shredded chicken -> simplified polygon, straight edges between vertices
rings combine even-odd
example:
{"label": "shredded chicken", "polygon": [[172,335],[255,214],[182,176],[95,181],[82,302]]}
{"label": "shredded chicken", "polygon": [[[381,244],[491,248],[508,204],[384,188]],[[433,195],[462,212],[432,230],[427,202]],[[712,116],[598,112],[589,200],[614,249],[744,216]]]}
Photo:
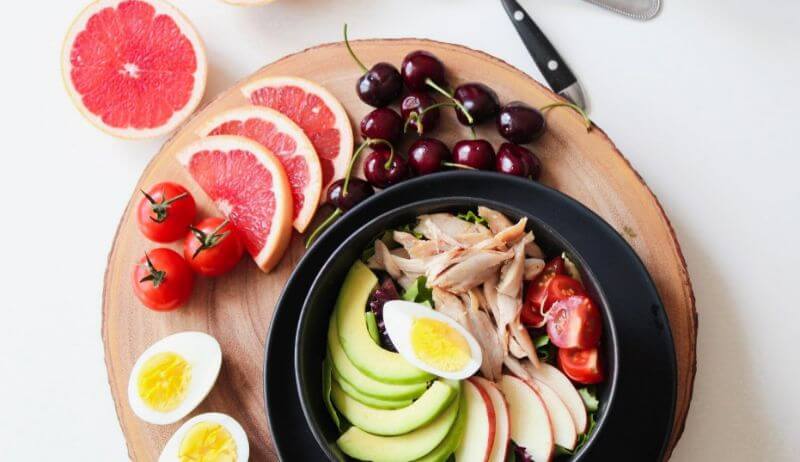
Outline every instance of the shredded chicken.
{"label": "shredded chicken", "polygon": [[480,294],[475,288],[469,291],[469,301],[467,310],[467,316],[470,326],[470,331],[476,338],[481,347],[483,355],[483,359],[481,370],[484,376],[488,379],[494,381],[499,380],[501,376],[505,352],[492,320],[486,312],[480,310]]}

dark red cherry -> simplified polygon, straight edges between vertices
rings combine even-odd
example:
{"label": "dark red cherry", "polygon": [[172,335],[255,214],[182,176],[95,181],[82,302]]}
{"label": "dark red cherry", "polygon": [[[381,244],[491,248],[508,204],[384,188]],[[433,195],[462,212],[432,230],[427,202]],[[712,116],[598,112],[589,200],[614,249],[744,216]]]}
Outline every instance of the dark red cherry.
{"label": "dark red cherry", "polygon": [[521,177],[528,177],[529,173],[529,167],[527,154],[522,151],[526,148],[510,143],[503,143],[497,151],[495,169],[499,172]]}
{"label": "dark red cherry", "polygon": [[358,79],[356,87],[357,93],[360,99],[365,103],[374,107],[384,107],[391,103],[399,97],[402,91],[403,81],[399,71],[392,65],[388,63],[382,62],[374,65],[364,74]]}
{"label": "dark red cherry", "polygon": [[395,143],[401,140],[403,131],[403,120],[397,112],[389,108],[378,108],[367,114],[362,120],[360,126],[361,134],[364,139],[380,139],[385,140],[391,143]]}
{"label": "dark red cherry", "polygon": [[518,146],[522,150],[523,160],[525,161],[528,171],[528,177],[534,180],[538,180],[540,178],[542,170],[542,165],[540,159],[531,151],[524,147]]}
{"label": "dark red cherry", "polygon": [[374,189],[370,184],[363,180],[356,178],[350,178],[347,189],[347,194],[344,194],[344,187],[345,179],[340,179],[333,182],[328,188],[326,196],[328,202],[338,209],[344,211],[349,210],[356,205],[362,202],[374,194]]}
{"label": "dark red cherry", "polygon": [[401,74],[406,87],[411,91],[424,91],[429,90],[425,80],[430,79],[437,84],[441,86],[446,86],[443,63],[431,53],[421,50],[417,50],[406,55],[401,64]]}
{"label": "dark red cherry", "polygon": [[447,146],[440,140],[431,138],[421,138],[412,144],[408,152],[408,163],[411,170],[418,175],[424,175],[441,171],[445,162],[451,161],[451,153]]}
{"label": "dark red cherry", "polygon": [[501,136],[514,143],[519,144],[526,144],[536,139],[542,135],[545,129],[545,120],[543,114],[538,110],[522,102],[512,102],[502,107],[499,112],[496,119],[497,128]]}
{"label": "dark red cherry", "polygon": [[496,93],[489,87],[480,83],[469,83],[459,86],[454,93],[454,98],[460,102],[473,118],[473,123],[470,124],[463,111],[458,108],[455,109],[456,115],[460,123],[464,125],[474,125],[480,124],[493,118],[497,115],[500,107],[499,100]]}
{"label": "dark red cherry", "polygon": [[364,175],[371,185],[380,188],[385,188],[400,182],[408,178],[408,168],[404,159],[398,155],[392,155],[390,150],[386,149],[381,146],[376,146],[374,150],[367,155],[364,165]]}
{"label": "dark red cherry", "polygon": [[463,140],[456,143],[453,148],[453,162],[460,164],[476,169],[485,170],[492,170],[495,165],[495,152],[492,146],[488,141],[481,139],[476,139],[472,140]]}
{"label": "dark red cherry", "polygon": [[[412,92],[402,99],[401,108],[402,117],[408,128],[416,131],[420,136],[426,133],[429,133],[439,125],[440,111],[438,107],[429,110],[425,110],[438,103],[432,96],[425,92]],[[419,123],[419,114],[423,114],[421,118],[421,124]]]}

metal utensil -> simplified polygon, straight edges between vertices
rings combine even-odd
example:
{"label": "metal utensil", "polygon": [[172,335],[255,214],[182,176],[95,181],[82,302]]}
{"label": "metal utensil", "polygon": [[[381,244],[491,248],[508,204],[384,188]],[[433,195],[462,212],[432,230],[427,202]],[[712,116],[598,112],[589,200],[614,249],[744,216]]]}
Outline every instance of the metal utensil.
{"label": "metal utensil", "polygon": [[662,4],[661,0],[585,0],[591,3],[599,6],[619,14],[638,20],[648,20],[654,18],[659,12]]}
{"label": "metal utensil", "polygon": [[575,76],[548,39],[527,13],[516,0],[501,0],[506,11],[522,40],[537,66],[552,89],[560,95],[582,108],[587,107],[583,91]]}

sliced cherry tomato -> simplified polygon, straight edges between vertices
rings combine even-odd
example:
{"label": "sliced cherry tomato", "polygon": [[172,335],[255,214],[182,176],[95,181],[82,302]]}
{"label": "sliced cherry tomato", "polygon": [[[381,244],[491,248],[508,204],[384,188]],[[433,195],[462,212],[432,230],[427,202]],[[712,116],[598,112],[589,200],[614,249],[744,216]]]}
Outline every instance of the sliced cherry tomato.
{"label": "sliced cherry tomato", "polygon": [[558,363],[562,371],[572,380],[584,384],[595,384],[604,381],[604,375],[601,362],[597,348],[589,348],[587,349],[560,349],[558,353]]}
{"label": "sliced cherry tomato", "polygon": [[564,261],[562,257],[558,256],[550,260],[545,266],[540,274],[529,283],[525,290],[525,295],[523,307],[521,311],[521,320],[523,324],[532,327],[540,327],[544,325],[545,319],[543,315],[547,307],[545,304],[548,292],[548,285],[555,275],[564,275]]}
{"label": "sliced cherry tomato", "polygon": [[547,332],[551,342],[560,348],[588,348],[595,347],[599,342],[602,330],[602,321],[600,311],[592,301],[586,295],[576,295],[554,302],[547,314]]}
{"label": "sliced cherry tomato", "polygon": [[194,276],[188,264],[180,254],[168,248],[157,248],[148,253],[135,265],[132,277],[134,293],[145,306],[157,311],[169,311],[177,308],[185,303],[189,298],[193,289]]}
{"label": "sliced cherry tomato", "polygon": [[175,241],[184,237],[189,225],[193,224],[196,214],[196,204],[194,199],[186,188],[178,184],[170,182],[163,182],[153,186],[146,192],[142,190],[143,197],[137,207],[137,219],[140,230],[144,236],[153,241],[163,243]]}
{"label": "sliced cherry tomato", "polygon": [[239,232],[226,220],[219,218],[206,218],[195,226],[190,227],[190,231],[186,236],[184,242],[184,257],[194,271],[199,274],[212,277],[221,275],[231,270],[241,259],[244,252],[244,247]]}
{"label": "sliced cherry tomato", "polygon": [[543,312],[547,311],[552,303],[558,300],[562,300],[574,295],[585,295],[585,292],[581,283],[569,276],[558,274],[552,277],[547,287],[547,294]]}

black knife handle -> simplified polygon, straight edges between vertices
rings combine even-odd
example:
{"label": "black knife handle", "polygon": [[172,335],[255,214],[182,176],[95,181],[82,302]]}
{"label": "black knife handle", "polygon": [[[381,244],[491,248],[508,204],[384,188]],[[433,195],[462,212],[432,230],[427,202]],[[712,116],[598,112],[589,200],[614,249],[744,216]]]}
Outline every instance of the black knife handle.
{"label": "black knife handle", "polygon": [[557,94],[569,86],[577,82],[576,78],[548,39],[517,1],[513,0],[501,0],[508,15],[515,27],[523,42],[536,64],[551,87]]}

